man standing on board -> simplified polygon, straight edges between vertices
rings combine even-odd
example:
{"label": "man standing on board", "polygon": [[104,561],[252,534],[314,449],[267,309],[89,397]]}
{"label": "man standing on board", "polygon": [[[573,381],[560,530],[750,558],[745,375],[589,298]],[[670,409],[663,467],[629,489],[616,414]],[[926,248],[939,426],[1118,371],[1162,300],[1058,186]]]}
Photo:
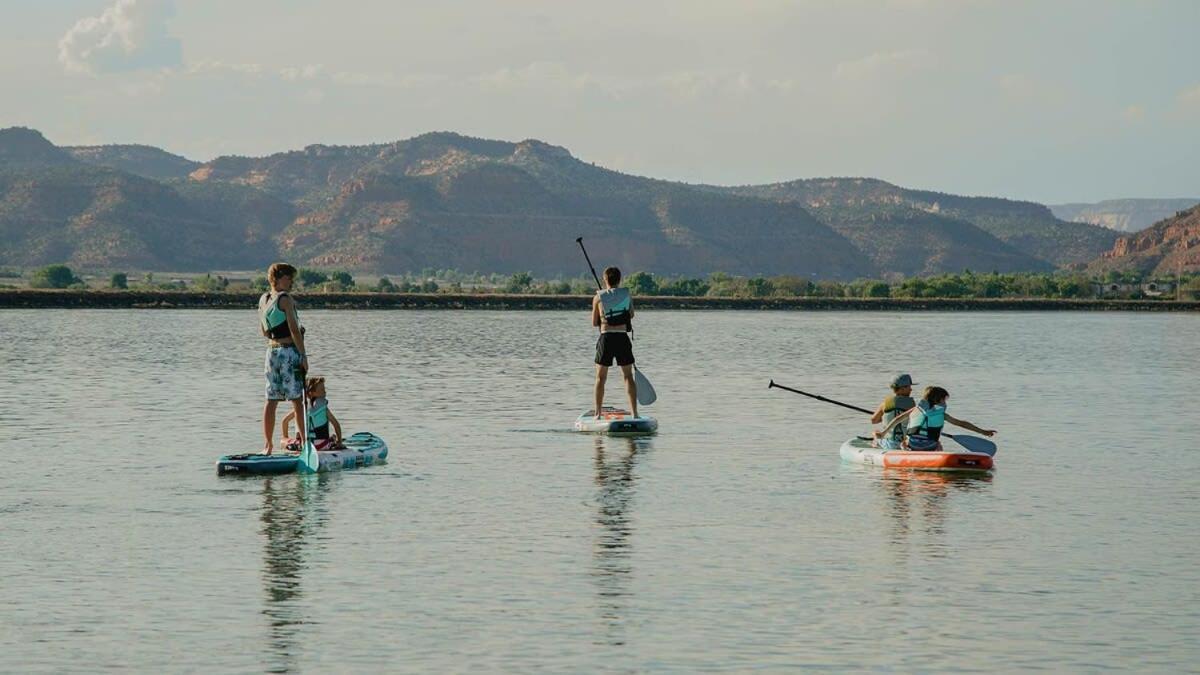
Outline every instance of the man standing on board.
{"label": "man standing on board", "polygon": [[267,275],[271,290],[263,294],[259,302],[260,332],[269,341],[264,366],[266,381],[266,401],[263,412],[264,454],[272,454],[276,411],[280,401],[286,400],[291,402],[300,437],[305,439],[305,425],[303,407],[304,386],[308,363],[305,353],[304,332],[300,325],[295,303],[289,293],[297,273],[296,268],[286,263],[275,263],[270,266]]}
{"label": "man standing on board", "polygon": [[608,370],[615,361],[622,371],[632,416],[638,417],[636,384],[634,378],[634,359],[631,340],[629,336],[633,314],[631,295],[628,289],[620,287],[621,273],[617,267],[607,267],[603,273],[605,288],[597,292],[592,304],[592,325],[598,327],[600,332],[596,348],[596,376],[594,388],[594,414],[596,418],[601,418]]}

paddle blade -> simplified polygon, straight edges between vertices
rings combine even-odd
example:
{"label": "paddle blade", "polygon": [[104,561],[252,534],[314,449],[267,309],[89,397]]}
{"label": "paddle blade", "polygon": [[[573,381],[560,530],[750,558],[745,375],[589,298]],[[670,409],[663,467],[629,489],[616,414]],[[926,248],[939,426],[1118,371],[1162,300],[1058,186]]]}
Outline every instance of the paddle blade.
{"label": "paddle blade", "polygon": [[634,370],[637,398],[639,405],[647,406],[653,404],[657,399],[656,393],[650,382],[640,370],[635,366]]}
{"label": "paddle blade", "polygon": [[949,436],[957,443],[966,449],[972,452],[981,453],[992,456],[997,452],[997,447],[995,443],[988,439],[980,437],[967,435],[957,435]]}
{"label": "paddle blade", "polygon": [[301,454],[299,468],[302,473],[317,473],[319,466],[319,457],[317,452],[313,443],[310,440],[305,442],[303,450]]}

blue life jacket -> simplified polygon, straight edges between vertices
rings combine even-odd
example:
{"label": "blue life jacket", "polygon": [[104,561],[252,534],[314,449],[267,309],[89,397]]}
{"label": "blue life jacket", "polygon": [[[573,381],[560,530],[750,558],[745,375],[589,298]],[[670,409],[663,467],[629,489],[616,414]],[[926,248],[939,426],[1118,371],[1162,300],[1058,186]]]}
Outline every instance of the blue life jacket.
{"label": "blue life jacket", "polygon": [[916,408],[909,416],[906,434],[910,437],[914,437],[931,442],[936,442],[939,438],[945,423],[946,406],[942,403],[932,407],[927,400],[923,399],[917,403]]}
{"label": "blue life jacket", "polygon": [[321,440],[330,438],[329,431],[328,406],[328,402],[325,397],[310,400],[306,418],[306,431],[309,437]]}
{"label": "blue life jacket", "polygon": [[632,329],[631,325],[632,311],[632,299],[628,288],[618,287],[603,290],[598,292],[601,313],[604,324],[611,326],[625,326],[627,332]]}
{"label": "blue life jacket", "polygon": [[267,337],[273,340],[278,340],[292,337],[287,319],[287,314],[278,307],[279,299],[288,295],[285,291],[275,294],[269,292],[262,295],[259,304],[261,325]]}
{"label": "blue life jacket", "polygon": [[[909,396],[893,395],[885,399],[883,406],[883,416],[882,421],[885,427],[899,415],[914,407],[916,404],[915,400]],[[905,433],[904,424],[896,424],[890,433],[891,437],[898,443],[902,441]]]}

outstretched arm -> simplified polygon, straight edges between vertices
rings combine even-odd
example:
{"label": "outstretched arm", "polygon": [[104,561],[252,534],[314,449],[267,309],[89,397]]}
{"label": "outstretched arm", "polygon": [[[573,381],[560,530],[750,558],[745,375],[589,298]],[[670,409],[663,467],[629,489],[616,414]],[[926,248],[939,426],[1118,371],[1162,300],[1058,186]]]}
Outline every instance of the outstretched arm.
{"label": "outstretched arm", "polygon": [[341,441],[343,437],[340,423],[332,412],[333,411],[327,411],[328,418],[333,428],[334,434],[333,441],[336,443]]}
{"label": "outstretched arm", "polygon": [[968,421],[955,418],[948,414],[945,414],[945,419],[949,422],[955,425],[990,437],[996,434],[996,430],[983,429]]}
{"label": "outstretched arm", "polygon": [[909,416],[916,408],[910,408],[910,409],[898,415],[882,430],[875,433],[875,438],[880,438],[885,436],[896,426],[902,421],[908,418]]}

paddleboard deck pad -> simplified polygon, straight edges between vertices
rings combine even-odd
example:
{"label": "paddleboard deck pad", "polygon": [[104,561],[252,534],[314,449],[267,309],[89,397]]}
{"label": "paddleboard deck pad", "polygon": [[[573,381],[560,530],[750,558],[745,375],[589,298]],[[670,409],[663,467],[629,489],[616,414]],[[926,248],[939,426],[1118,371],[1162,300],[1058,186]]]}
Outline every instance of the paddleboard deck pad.
{"label": "paddleboard deck pad", "polygon": [[871,446],[871,441],[858,438],[853,438],[842,444],[839,455],[846,462],[925,471],[956,471],[979,472],[992,470],[994,464],[993,457],[985,453],[965,452],[941,452],[894,450],[887,450]]}
{"label": "paddleboard deck pad", "polygon": [[574,430],[579,432],[598,433],[613,435],[644,435],[656,433],[658,426],[657,419],[650,417],[633,417],[629,411],[605,406],[599,419],[590,410],[580,415],[575,421]]}
{"label": "paddleboard deck pad", "polygon": [[[338,471],[363,467],[385,462],[388,454],[388,447],[382,439],[369,432],[359,432],[343,440],[345,447],[318,452],[319,464],[318,472]],[[216,461],[217,475],[273,475],[297,472],[299,464],[299,453],[291,452],[268,454],[240,454],[223,456]]]}

